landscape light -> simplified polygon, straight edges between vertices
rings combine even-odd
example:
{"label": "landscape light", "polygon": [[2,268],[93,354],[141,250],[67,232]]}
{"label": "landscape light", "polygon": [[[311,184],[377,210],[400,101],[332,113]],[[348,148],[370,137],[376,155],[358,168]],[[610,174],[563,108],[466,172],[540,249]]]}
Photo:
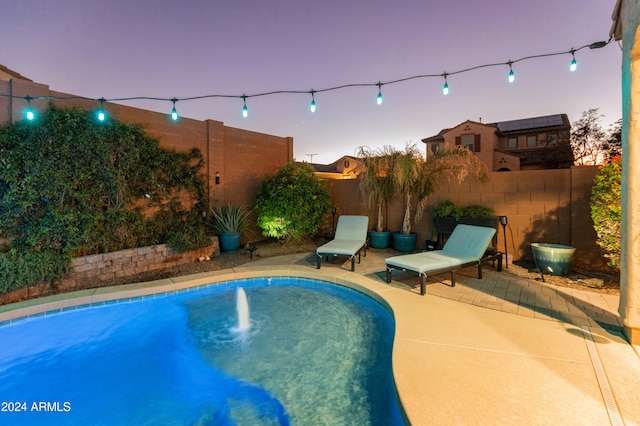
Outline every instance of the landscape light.
{"label": "landscape light", "polygon": [[177,100],[176,98],[172,98],[173,108],[171,112],[171,118],[173,121],[177,121],[178,118],[178,114],[176,109],[175,104]]}

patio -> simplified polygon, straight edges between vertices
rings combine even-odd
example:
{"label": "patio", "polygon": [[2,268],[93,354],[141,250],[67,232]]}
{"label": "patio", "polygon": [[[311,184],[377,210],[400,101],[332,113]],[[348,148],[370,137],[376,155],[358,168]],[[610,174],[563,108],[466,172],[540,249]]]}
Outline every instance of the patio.
{"label": "patio", "polygon": [[636,390],[640,379],[640,359],[636,350],[622,338],[617,310],[618,297],[555,287],[485,268],[482,280],[475,278],[473,267],[460,271],[455,288],[444,285],[437,279],[448,279],[448,273],[428,279],[426,296],[419,296],[419,280],[417,276],[394,272],[392,284],[385,283],[384,257],[389,253],[370,249],[352,273],[348,262],[324,264],[321,270],[315,270],[315,254],[307,253],[269,258],[247,263],[232,269],[118,287],[89,290],[19,303],[0,313],[0,322],[21,316],[60,309],[69,306],[175,290],[222,280],[260,276],[290,275],[315,278],[351,286],[387,303],[393,311],[396,321],[393,366],[398,393],[409,420],[415,425],[426,424],[640,424],[640,396]]}

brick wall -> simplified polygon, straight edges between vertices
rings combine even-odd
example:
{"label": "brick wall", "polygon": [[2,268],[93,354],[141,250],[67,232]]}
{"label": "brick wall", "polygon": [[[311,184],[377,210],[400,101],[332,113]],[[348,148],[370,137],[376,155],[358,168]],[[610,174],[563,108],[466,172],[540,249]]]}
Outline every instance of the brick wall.
{"label": "brick wall", "polygon": [[218,237],[212,237],[210,246],[187,252],[181,253],[174,252],[164,244],[130,249],[107,253],[80,257],[72,259],[73,273],[53,285],[46,283],[25,288],[4,294],[0,294],[0,305],[58,293],[98,287],[105,282],[146,272],[161,270],[198,261],[201,256],[207,256],[212,257],[219,252]]}

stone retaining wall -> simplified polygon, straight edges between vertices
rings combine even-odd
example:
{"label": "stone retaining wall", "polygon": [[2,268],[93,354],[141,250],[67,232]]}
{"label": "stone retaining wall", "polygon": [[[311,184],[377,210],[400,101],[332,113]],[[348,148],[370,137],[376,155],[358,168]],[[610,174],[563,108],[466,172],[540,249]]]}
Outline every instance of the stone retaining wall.
{"label": "stone retaining wall", "polygon": [[70,275],[53,284],[45,283],[17,290],[0,295],[0,305],[58,293],[100,287],[102,283],[142,273],[175,267],[196,261],[203,256],[213,257],[219,250],[218,237],[212,237],[210,246],[182,253],[176,253],[165,244],[136,248],[101,254],[80,257],[72,259],[73,271]]}

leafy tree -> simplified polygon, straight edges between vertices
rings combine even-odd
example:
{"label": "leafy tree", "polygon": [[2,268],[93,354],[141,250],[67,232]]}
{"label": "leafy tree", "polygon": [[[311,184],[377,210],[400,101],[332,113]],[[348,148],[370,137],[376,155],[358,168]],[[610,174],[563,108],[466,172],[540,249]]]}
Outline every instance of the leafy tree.
{"label": "leafy tree", "polygon": [[258,214],[257,225],[263,229],[263,235],[278,238],[299,238],[312,235],[319,229],[331,207],[329,194],[315,174],[313,167],[306,163],[298,163],[291,161],[279,169],[275,175],[264,179],[259,186],[256,199],[256,210]]}
{"label": "leafy tree", "polygon": [[618,119],[615,123],[611,124],[608,133],[607,137],[604,142],[603,147],[607,157],[607,161],[612,161],[616,157],[622,155],[622,119]]}
{"label": "leafy tree", "polygon": [[601,168],[600,173],[596,176],[592,190],[591,203],[591,215],[597,235],[597,242],[604,252],[604,256],[609,259],[608,264],[613,267],[619,268],[620,264],[620,245],[621,203],[621,189],[622,157],[618,156],[608,164]]}
{"label": "leafy tree", "polygon": [[583,112],[581,118],[572,124],[571,135],[571,144],[573,151],[576,164],[581,165],[588,165],[601,164],[605,159],[605,150],[604,146],[606,138],[606,134],[601,125],[601,118],[603,117],[599,112],[599,108],[594,108]]}

